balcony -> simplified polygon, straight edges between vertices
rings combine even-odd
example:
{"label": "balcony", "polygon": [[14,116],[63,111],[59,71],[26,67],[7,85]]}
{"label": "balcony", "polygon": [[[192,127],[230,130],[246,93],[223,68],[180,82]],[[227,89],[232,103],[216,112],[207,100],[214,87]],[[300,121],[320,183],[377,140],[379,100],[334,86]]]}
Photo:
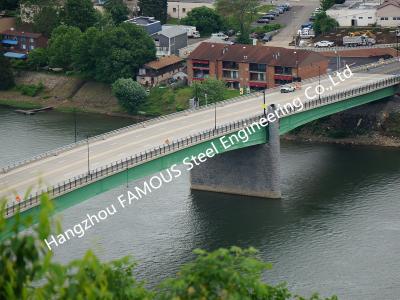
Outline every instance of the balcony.
{"label": "balcony", "polygon": [[264,72],[266,72],[266,68],[267,68],[266,64],[260,64],[250,63],[249,68],[250,72],[266,73]]}
{"label": "balcony", "polygon": [[258,73],[250,72],[250,81],[265,82],[266,82],[266,78],[265,73]]}
{"label": "balcony", "polygon": [[239,75],[238,71],[223,70],[223,79],[234,80],[239,80]]}
{"label": "balcony", "polygon": [[239,68],[239,64],[235,62],[228,61],[224,61],[223,60],[222,65],[223,70],[238,70]]}

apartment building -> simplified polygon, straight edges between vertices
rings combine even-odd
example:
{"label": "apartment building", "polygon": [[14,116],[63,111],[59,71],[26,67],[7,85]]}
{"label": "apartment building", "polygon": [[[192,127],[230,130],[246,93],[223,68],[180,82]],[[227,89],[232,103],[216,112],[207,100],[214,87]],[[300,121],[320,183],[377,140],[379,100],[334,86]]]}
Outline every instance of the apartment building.
{"label": "apartment building", "polygon": [[204,6],[211,8],[215,7],[214,6],[214,0],[169,0],[168,3],[167,12],[170,17],[174,18],[181,19],[187,16],[188,13],[195,8],[196,8]]}
{"label": "apartment building", "polygon": [[228,45],[216,43],[201,43],[189,56],[187,60],[187,68],[189,84],[209,78],[216,78],[225,81],[229,87],[234,89],[243,88],[260,89],[271,88],[276,86],[317,76],[327,72],[328,64],[329,60],[320,54],[312,51],[274,47],[243,45]]}

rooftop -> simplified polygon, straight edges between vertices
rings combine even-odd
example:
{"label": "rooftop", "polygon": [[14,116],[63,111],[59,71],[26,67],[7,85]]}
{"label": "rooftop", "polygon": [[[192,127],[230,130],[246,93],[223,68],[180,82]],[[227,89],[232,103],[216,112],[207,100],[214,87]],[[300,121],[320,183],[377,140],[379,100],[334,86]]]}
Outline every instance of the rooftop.
{"label": "rooftop", "polygon": [[336,10],[355,9],[374,9],[378,7],[380,5],[381,1],[377,0],[363,0],[365,1],[360,0],[350,1],[348,0],[342,4],[336,4],[332,6],[329,10]]}
{"label": "rooftop", "polygon": [[159,32],[155,33],[157,34],[161,34],[169,38],[175,37],[179,35],[187,33],[187,32],[184,28],[172,26],[171,27],[167,27],[163,29]]}
{"label": "rooftop", "polygon": [[279,47],[256,46],[250,45],[239,45],[241,44],[230,45],[214,43],[202,43],[189,55],[188,59],[193,59],[215,61],[230,61],[248,63],[254,63],[267,64],[273,66],[289,66],[294,67],[297,65],[305,65],[321,61],[327,60],[325,57],[318,53],[312,51],[295,49],[290,49]]}
{"label": "rooftop", "polygon": [[145,67],[150,68],[156,70],[158,70],[171,65],[184,61],[180,58],[178,56],[172,55],[170,56],[163,57],[157,60],[152,61],[146,64],[145,63]]}

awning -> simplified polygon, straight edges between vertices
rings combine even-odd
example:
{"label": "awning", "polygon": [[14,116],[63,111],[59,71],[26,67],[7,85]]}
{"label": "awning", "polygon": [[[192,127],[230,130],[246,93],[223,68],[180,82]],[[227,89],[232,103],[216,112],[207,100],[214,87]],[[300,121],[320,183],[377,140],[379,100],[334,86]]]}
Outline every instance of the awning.
{"label": "awning", "polygon": [[18,43],[18,41],[17,40],[13,40],[6,39],[2,40],[3,45],[4,44],[11,45],[17,45]]}
{"label": "awning", "polygon": [[27,58],[27,55],[23,53],[7,52],[3,54],[5,55],[3,56],[10,58],[20,59],[24,59]]}

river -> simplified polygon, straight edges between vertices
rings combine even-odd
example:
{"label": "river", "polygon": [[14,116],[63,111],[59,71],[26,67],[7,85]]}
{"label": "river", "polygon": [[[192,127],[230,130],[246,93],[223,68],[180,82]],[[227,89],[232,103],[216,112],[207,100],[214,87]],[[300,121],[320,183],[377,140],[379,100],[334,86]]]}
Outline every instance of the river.
{"label": "river", "polygon": [[[66,262],[82,256],[86,250],[93,249],[102,259],[109,260],[131,254],[138,263],[136,276],[153,286],[168,276],[173,276],[181,264],[193,259],[192,250],[198,248],[210,250],[233,245],[244,247],[253,246],[259,250],[261,258],[273,264],[273,269],[265,273],[265,281],[272,283],[286,281],[291,290],[304,295],[317,291],[326,296],[336,294],[341,299],[370,300],[400,300],[400,150],[379,148],[293,143],[283,142],[282,147],[282,190],[284,198],[278,201],[203,192],[191,192],[188,174],[184,174],[171,184],[167,184],[132,206],[92,228],[82,239],[72,239],[55,250],[55,260]],[[18,115],[10,109],[2,107],[0,111],[0,166],[35,155],[41,152],[73,142],[74,138],[74,124],[72,114],[50,112],[29,116]],[[58,214],[64,228],[68,228],[86,218],[86,213],[93,214],[110,203],[115,203],[117,196],[126,190],[125,186],[105,193]],[[130,124],[132,120],[94,115],[78,114],[78,139]]]}

